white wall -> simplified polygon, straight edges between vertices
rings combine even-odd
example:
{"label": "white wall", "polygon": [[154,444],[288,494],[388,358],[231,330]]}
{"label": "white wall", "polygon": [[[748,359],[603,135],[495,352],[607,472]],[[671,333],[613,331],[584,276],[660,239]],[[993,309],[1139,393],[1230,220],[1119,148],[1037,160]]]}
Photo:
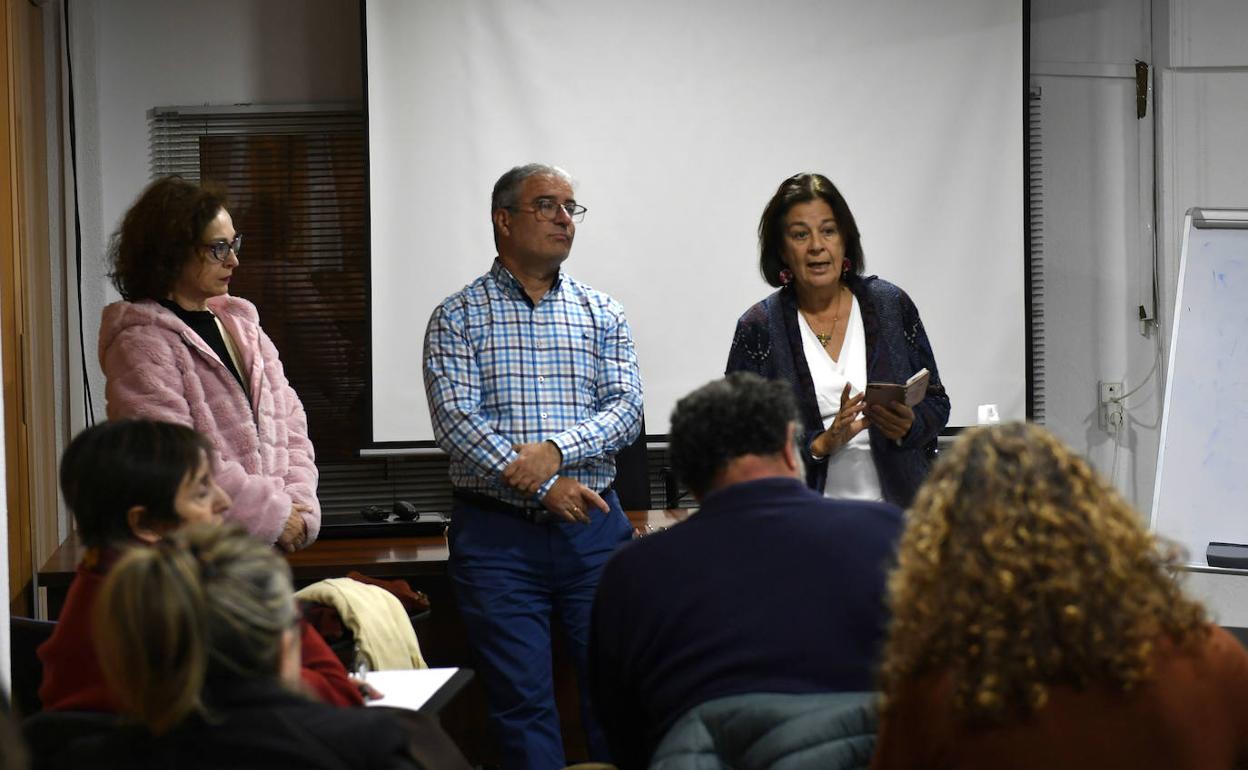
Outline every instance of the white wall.
{"label": "white wall", "polygon": [[[1192,206],[1248,207],[1248,144],[1244,140],[1248,116],[1248,25],[1248,4],[1223,0],[1155,0],[1153,7],[1156,20],[1154,39],[1155,58],[1162,68],[1158,86],[1159,120],[1158,142],[1159,234],[1167,301],[1165,319],[1172,318],[1181,247],[1183,215]],[[1211,571],[1190,574],[1188,586],[1227,625],[1248,625],[1248,574]]]}
{"label": "white wall", "polygon": [[1155,13],[1165,14],[1165,24],[1158,24],[1154,42],[1157,58],[1164,65],[1159,85],[1159,116],[1158,179],[1160,187],[1160,239],[1170,302],[1166,318],[1171,317],[1181,247],[1183,216],[1193,206],[1248,207],[1248,146],[1244,141],[1248,115],[1248,30],[1248,4],[1211,0],[1161,0],[1155,3]]}
{"label": "white wall", "polygon": [[[1041,89],[1043,191],[1045,214],[1042,231],[1045,268],[1046,376],[1046,425],[1087,457],[1147,516],[1151,496],[1159,430],[1161,376],[1152,369],[1157,355],[1157,333],[1144,334],[1138,320],[1138,307],[1151,289],[1152,239],[1152,109],[1143,121],[1136,118],[1134,62],[1151,60],[1148,0],[1032,0],[1031,81]],[[1124,382],[1126,390],[1145,385],[1128,403],[1127,423],[1116,435],[1103,429],[1098,420],[1097,384],[1101,380]]]}
{"label": "white wall", "polygon": [[[1042,88],[1046,217],[1043,230],[1046,261],[1047,374],[1048,426],[1089,457],[1146,516],[1150,513],[1169,343],[1184,213],[1190,206],[1248,206],[1248,150],[1242,141],[1248,118],[1248,51],[1241,43],[1248,34],[1248,4],[1210,0],[1032,0],[1032,83]],[[1143,383],[1160,349],[1162,365],[1128,404],[1128,425],[1119,437],[1112,436],[1097,425],[1097,381],[1123,381],[1128,390]],[[1160,332],[1143,335],[1136,307],[1149,298],[1151,279],[1154,168],[1158,187],[1156,211]],[[1150,62],[1155,80],[1148,117],[1138,122],[1134,115],[1134,60]]]}
{"label": "white wall", "polygon": [[1212,619],[1220,625],[1240,627],[1248,627],[1248,574],[1241,570],[1220,570],[1216,568],[1193,569],[1184,570],[1182,577],[1184,589],[1192,597],[1202,602],[1210,612]]}
{"label": "white wall", "polygon": [[[106,277],[105,251],[108,237],[150,177],[146,112],[155,106],[362,102],[360,11],[356,0],[78,0],[70,6],[78,136],[79,190],[82,223],[84,307],[86,357],[97,421],[104,418],[103,383],[95,353],[101,307],[117,298]],[[81,410],[71,410],[71,430],[81,429]],[[73,371],[80,373],[74,340]]]}

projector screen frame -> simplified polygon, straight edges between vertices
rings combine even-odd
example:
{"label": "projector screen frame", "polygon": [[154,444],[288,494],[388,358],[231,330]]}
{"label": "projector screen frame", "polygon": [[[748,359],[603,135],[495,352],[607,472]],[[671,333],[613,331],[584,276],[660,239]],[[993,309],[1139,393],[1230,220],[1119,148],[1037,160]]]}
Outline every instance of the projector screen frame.
{"label": "projector screen frame", "polygon": [[[1030,235],[1031,187],[1031,156],[1028,138],[1029,121],[1030,53],[1030,0],[1019,0],[1021,19],[1021,81],[1018,89],[1019,105],[1021,109],[1022,218],[1023,296],[1024,398],[1025,420],[1033,420],[1035,406],[1034,283],[1032,279],[1033,254]],[[379,441],[375,438],[373,367],[374,346],[373,340],[372,243],[371,192],[371,142],[365,141],[365,182],[370,192],[365,196],[367,229],[365,235],[365,247],[370,256],[369,260],[367,301],[369,340],[367,355],[366,415],[369,444],[360,448],[361,458],[410,457],[444,457],[444,453],[433,440]],[[370,119],[369,94],[367,7],[370,0],[360,0],[360,22],[364,124],[367,139]],[[640,438],[650,448],[667,448],[668,433],[647,433]],[[945,426],[940,435],[947,438],[957,435],[970,425]],[[422,381],[419,387],[423,393],[424,386]],[[483,264],[481,273],[487,269]]]}

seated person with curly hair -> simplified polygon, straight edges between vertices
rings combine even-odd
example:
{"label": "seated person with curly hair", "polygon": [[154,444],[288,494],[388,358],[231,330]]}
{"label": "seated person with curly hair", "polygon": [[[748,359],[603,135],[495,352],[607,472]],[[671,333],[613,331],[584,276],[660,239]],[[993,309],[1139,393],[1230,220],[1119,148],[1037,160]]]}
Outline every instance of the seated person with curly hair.
{"label": "seated person with curly hair", "polygon": [[671,452],[674,469],[702,505],[697,513],[676,526],[625,545],[604,568],[594,604],[590,662],[592,694],[619,768],[645,767],[667,730],[689,709],[725,696],[761,693],[800,694],[870,690],[887,619],[884,604],[885,577],[902,527],[901,511],[887,503],[828,499],[805,485],[800,457],[798,411],[788,384],[738,372],[696,390],[678,401],[670,422]]}
{"label": "seated person with curly hair", "polygon": [[941,456],[909,512],[896,570],[890,578],[891,625],[881,668],[885,701],[873,769],[936,768],[1194,769],[1213,770],[1243,766],[1248,757],[1248,654],[1231,635],[1209,622],[1202,606],[1184,596],[1177,582],[1178,554],[1145,530],[1139,515],[1080,457],[1039,426],[1015,423],[974,429]]}

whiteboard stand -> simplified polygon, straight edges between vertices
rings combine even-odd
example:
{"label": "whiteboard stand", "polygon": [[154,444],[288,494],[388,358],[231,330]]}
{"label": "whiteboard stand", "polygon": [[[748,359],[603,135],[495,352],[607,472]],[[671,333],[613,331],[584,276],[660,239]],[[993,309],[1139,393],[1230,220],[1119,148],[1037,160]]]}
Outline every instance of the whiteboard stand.
{"label": "whiteboard stand", "polygon": [[1193,208],[1186,213],[1171,340],[1150,529],[1180,545],[1187,551],[1188,568],[1187,585],[1225,623],[1248,606],[1248,572],[1210,567],[1204,561],[1209,542],[1248,543],[1248,466],[1243,449],[1248,445],[1248,209]]}

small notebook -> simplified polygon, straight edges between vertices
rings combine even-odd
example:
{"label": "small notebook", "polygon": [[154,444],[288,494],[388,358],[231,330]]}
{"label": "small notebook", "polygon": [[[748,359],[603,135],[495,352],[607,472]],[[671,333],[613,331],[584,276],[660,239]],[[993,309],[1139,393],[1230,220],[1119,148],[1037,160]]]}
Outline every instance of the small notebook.
{"label": "small notebook", "polygon": [[921,402],[925,397],[930,374],[928,369],[924,368],[917,372],[903,384],[872,382],[868,383],[865,392],[865,401],[869,404],[882,405],[895,402],[903,402],[908,406],[913,406]]}
{"label": "small notebook", "polygon": [[420,710],[452,677],[460,669],[456,668],[435,668],[431,669],[387,670],[367,672],[364,677],[365,681],[382,693],[383,698],[366,702],[366,706],[381,706]]}

